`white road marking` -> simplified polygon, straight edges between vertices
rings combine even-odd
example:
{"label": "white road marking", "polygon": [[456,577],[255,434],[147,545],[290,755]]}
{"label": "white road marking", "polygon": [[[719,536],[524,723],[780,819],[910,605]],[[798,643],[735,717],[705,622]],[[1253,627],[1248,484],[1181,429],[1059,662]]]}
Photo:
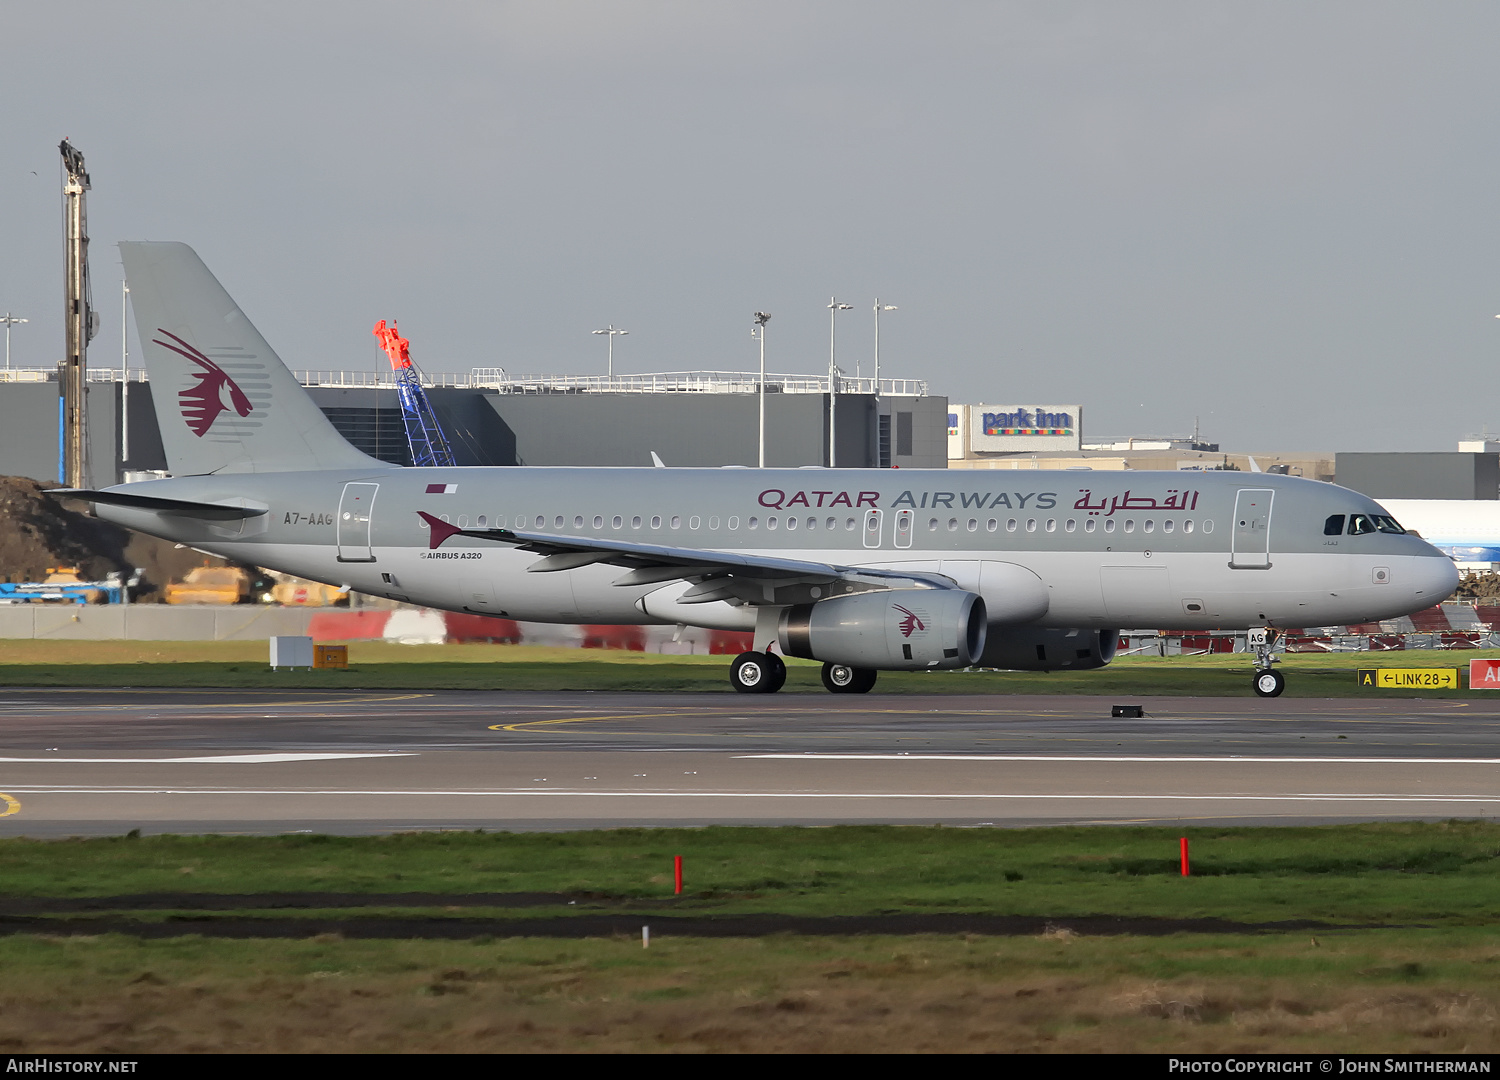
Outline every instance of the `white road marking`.
{"label": "white road marking", "polygon": [[739,759],[808,760],[819,761],[997,761],[1032,762],[1169,763],[1223,763],[1246,764],[1273,763],[1345,764],[1500,764],[1500,758],[1337,757],[1287,757],[1243,755],[1191,756],[1052,755],[1028,754],[1000,755],[972,754],[867,754],[808,751],[733,755]]}
{"label": "white road marking", "polygon": [[1017,793],[745,792],[707,791],[602,791],[542,789],[436,790],[205,789],[132,787],[26,786],[7,785],[7,791],[30,794],[115,795],[397,797],[523,797],[616,798],[797,799],[928,800],[959,801],[965,800],[1132,801],[1249,802],[1299,801],[1320,802],[1469,803],[1500,803],[1500,795],[1452,794],[1355,793],[1207,794]]}
{"label": "white road marking", "polygon": [[111,764],[121,763],[140,764],[175,763],[206,764],[254,764],[392,757],[397,756],[418,756],[413,752],[388,752],[375,753],[277,753],[155,758],[75,758],[53,757],[0,757],[0,763],[40,763]]}

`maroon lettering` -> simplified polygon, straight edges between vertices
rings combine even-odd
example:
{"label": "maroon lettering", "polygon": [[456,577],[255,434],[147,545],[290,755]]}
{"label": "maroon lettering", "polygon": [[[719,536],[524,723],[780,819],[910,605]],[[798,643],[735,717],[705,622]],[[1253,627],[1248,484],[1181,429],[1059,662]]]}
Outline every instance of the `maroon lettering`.
{"label": "maroon lettering", "polygon": [[858,499],[857,506],[862,507],[867,505],[874,508],[881,493],[878,492],[862,491],[858,493]]}

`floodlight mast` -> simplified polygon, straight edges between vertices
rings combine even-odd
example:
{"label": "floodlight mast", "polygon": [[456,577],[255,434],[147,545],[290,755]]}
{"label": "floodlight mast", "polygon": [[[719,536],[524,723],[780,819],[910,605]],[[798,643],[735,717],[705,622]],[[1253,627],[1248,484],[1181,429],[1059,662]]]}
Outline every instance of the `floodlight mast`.
{"label": "floodlight mast", "polygon": [[750,334],[759,341],[760,362],[759,401],[759,439],[758,468],[765,468],[765,434],[766,378],[765,355],[765,327],[771,317],[770,313],[757,311],[754,315],[755,324]]}
{"label": "floodlight mast", "polygon": [[832,468],[836,467],[836,397],[839,373],[836,364],[835,341],[835,325],[838,312],[852,310],[852,305],[839,303],[834,296],[828,306],[830,313],[830,356],[829,379],[829,444],[828,467]]}
{"label": "floodlight mast", "polygon": [[83,155],[66,138],[58,145],[66,178],[63,186],[65,230],[65,355],[60,369],[61,421],[61,443],[60,480],[69,487],[87,488],[86,392],[86,348],[99,326],[99,314],[92,309],[88,262],[88,244],[85,194],[91,186]]}
{"label": "floodlight mast", "polygon": [[28,323],[28,319],[14,316],[8,311],[4,316],[0,316],[0,323],[4,323],[6,330],[5,370],[9,371],[11,366],[10,351],[10,333],[13,325]]}
{"label": "floodlight mast", "polygon": [[590,332],[595,335],[607,335],[608,347],[607,374],[611,381],[613,376],[613,362],[612,358],[614,337],[620,335],[627,335],[630,331],[616,328],[611,324],[606,328]]}

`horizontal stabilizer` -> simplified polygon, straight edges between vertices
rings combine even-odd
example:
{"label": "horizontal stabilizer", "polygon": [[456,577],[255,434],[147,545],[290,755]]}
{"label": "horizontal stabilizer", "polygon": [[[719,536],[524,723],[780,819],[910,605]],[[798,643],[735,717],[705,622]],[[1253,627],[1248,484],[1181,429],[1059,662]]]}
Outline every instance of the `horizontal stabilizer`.
{"label": "horizontal stabilizer", "polygon": [[95,503],[207,520],[241,520],[267,514],[267,509],[163,498],[122,492],[59,488],[45,490],[44,494],[61,498],[72,498]]}

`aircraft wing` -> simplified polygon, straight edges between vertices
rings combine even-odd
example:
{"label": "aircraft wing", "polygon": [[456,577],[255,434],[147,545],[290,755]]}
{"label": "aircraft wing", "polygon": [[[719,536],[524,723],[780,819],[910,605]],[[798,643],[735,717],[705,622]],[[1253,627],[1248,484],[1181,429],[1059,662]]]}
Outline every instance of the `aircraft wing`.
{"label": "aircraft wing", "polygon": [[600,563],[630,568],[615,584],[633,586],[676,580],[699,580],[699,584],[682,595],[679,602],[689,603],[733,599],[752,604],[802,602],[798,595],[810,591],[809,600],[828,595],[826,587],[840,581],[847,592],[906,587],[956,589],[954,580],[936,573],[902,572],[751,554],[504,529],[465,529],[419,511],[430,530],[429,548],[436,549],[454,535],[509,544],[544,556],[527,569],[531,572],[554,572]]}

